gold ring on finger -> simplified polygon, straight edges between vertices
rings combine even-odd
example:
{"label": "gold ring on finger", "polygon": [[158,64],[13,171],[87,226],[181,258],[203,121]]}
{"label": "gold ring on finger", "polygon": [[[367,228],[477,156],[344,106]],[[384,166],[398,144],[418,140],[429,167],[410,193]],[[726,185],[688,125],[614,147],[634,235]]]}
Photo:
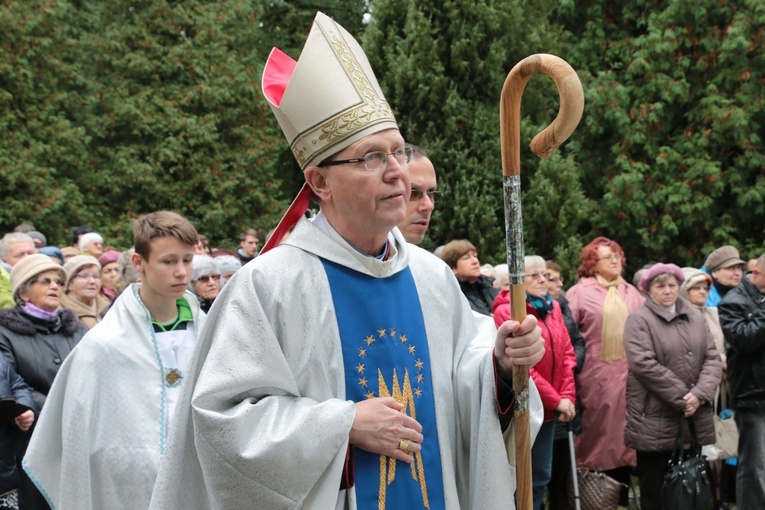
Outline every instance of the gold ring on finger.
{"label": "gold ring on finger", "polygon": [[409,441],[406,439],[400,439],[399,444],[399,449],[403,451],[407,451],[409,446]]}

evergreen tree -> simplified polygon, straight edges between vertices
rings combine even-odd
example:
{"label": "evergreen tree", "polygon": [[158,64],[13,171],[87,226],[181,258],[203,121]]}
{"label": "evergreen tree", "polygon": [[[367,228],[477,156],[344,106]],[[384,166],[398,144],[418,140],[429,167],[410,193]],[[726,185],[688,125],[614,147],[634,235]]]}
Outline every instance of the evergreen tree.
{"label": "evergreen tree", "polygon": [[653,259],[699,266],[709,252],[720,245],[735,244],[753,257],[762,253],[765,216],[765,155],[761,146],[765,119],[765,55],[762,42],[765,31],[765,9],[761,2],[746,0],[684,2],[677,0],[642,2],[567,2],[568,8],[559,9],[559,20],[570,32],[581,34],[567,50],[585,85],[587,102],[581,133],[581,151],[576,157],[581,165],[586,195],[599,203],[582,233],[587,239],[601,234],[618,240],[632,260],[632,270]]}
{"label": "evergreen tree", "polygon": [[[440,187],[448,198],[438,204],[424,247],[431,249],[454,238],[467,238],[478,247],[482,262],[500,263],[506,260],[499,129],[499,98],[505,78],[515,64],[530,54],[543,52],[556,53],[562,38],[561,31],[546,22],[547,2],[477,0],[442,2],[399,0],[375,0],[371,5],[372,19],[364,35],[364,46],[388,100],[393,107],[405,138],[427,149],[436,168]],[[557,157],[544,165],[545,193],[531,196],[531,190],[540,188],[536,183],[539,161],[527,148],[530,140],[556,117],[559,95],[548,77],[533,77],[524,93],[522,107],[522,185],[525,216],[526,252],[549,257],[579,247],[575,237],[582,213],[589,207],[579,188],[576,158]],[[575,214],[556,225],[555,235],[549,237],[549,226],[561,210]],[[570,150],[564,145],[561,152],[566,155]]]}
{"label": "evergreen tree", "polygon": [[86,208],[86,193],[74,178],[80,174],[90,140],[88,133],[78,124],[75,116],[79,116],[85,87],[73,55],[74,42],[70,29],[58,14],[67,9],[48,2],[34,1],[7,1],[0,4],[0,130],[0,185],[2,200],[0,211],[0,230],[7,232],[20,222],[31,222],[48,233],[50,242],[65,242],[64,236],[50,235],[54,232],[64,233],[69,225],[74,225],[73,215]]}

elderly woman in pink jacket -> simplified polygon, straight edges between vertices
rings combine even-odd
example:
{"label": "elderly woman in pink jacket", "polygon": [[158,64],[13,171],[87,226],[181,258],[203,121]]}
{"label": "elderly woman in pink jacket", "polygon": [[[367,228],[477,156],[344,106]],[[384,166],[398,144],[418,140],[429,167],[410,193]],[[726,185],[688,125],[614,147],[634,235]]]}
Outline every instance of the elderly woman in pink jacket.
{"label": "elderly woman in pink jacket", "polygon": [[[582,422],[582,432],[576,439],[576,452],[577,462],[605,472],[622,483],[629,484],[631,467],[636,464],[635,451],[623,444],[626,416],[626,385],[628,369],[623,341],[624,325],[630,312],[642,306],[643,299],[638,290],[623,279],[622,274],[626,260],[623,250],[616,242],[604,237],[597,237],[583,249],[578,270],[579,281],[566,294],[573,317],[585,339],[586,355],[584,366],[577,376],[577,392]],[[623,489],[620,505],[628,505],[628,493]]]}

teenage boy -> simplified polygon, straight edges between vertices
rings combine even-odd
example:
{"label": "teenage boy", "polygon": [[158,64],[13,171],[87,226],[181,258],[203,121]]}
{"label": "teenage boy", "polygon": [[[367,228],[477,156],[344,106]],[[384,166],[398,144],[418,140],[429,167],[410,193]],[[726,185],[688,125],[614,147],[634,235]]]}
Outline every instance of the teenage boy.
{"label": "teenage boy", "polygon": [[192,260],[198,233],[187,220],[172,212],[158,211],[135,220],[133,264],[141,275],[141,283],[129,286],[114,303],[104,319],[88,333],[65,361],[52,387],[23,462],[24,468],[54,509],[148,508],[171,420],[204,316],[196,299],[187,289],[192,272]]}

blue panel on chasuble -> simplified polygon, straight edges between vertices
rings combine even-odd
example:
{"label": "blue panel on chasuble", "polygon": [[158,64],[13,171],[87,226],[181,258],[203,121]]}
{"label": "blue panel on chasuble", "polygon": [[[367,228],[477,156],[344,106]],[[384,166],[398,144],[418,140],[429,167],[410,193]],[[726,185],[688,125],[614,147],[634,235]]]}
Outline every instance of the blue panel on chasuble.
{"label": "blue panel on chasuble", "polygon": [[[423,447],[411,465],[355,448],[354,452],[356,497],[359,509],[427,509],[436,510],[444,508],[443,486],[429,353],[420,303],[411,273],[408,268],[388,278],[374,278],[322,259],[330,285],[340,333],[345,367],[346,398],[356,402],[375,397],[390,396],[405,405],[404,412],[418,421],[423,427]],[[451,367],[440,367],[442,371]]]}

